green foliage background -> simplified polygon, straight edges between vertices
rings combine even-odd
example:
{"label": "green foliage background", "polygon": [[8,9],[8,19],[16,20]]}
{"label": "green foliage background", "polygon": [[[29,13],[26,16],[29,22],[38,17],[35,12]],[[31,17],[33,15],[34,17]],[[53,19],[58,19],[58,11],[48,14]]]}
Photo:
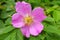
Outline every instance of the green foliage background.
{"label": "green foliage background", "polygon": [[[0,0],[0,40],[60,40],[60,0]],[[45,13],[47,16],[47,18],[42,22],[44,26],[44,28],[43,32],[39,35],[35,37],[32,36],[29,38],[24,37],[21,32],[20,29],[13,28],[13,26],[11,24],[11,17],[13,13],[14,15],[15,11],[15,7],[14,9],[15,3],[18,1],[25,1],[31,4],[32,8],[32,9],[36,7],[43,7],[45,9]]]}

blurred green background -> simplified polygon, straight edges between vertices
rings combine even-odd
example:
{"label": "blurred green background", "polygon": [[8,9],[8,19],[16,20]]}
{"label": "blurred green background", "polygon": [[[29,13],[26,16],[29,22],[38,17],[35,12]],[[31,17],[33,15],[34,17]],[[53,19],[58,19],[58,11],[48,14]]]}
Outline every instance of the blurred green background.
{"label": "blurred green background", "polygon": [[[60,40],[60,0],[0,0],[0,40]],[[42,22],[44,26],[44,30],[43,31],[40,35],[36,36],[37,37],[32,36],[29,38],[24,37],[21,32],[20,29],[13,28],[13,26],[11,24],[11,16],[16,12],[15,9],[15,3],[18,1],[24,1],[30,3],[32,7],[32,9],[36,7],[40,7],[44,8],[45,13],[47,17],[43,22]]]}

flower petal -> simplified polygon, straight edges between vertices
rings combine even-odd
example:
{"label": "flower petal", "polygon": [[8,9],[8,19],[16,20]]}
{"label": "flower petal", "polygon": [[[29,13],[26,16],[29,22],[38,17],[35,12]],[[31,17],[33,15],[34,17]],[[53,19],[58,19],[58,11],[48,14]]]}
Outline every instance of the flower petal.
{"label": "flower petal", "polygon": [[19,14],[21,13],[15,13],[12,17],[12,25],[17,28],[19,28],[23,26],[24,26],[23,18],[24,17]]}
{"label": "flower petal", "polygon": [[30,26],[30,34],[36,36],[40,33],[41,33],[43,29],[43,25],[40,23],[36,23],[38,22],[34,23]]}
{"label": "flower petal", "polygon": [[29,28],[26,26],[25,26],[21,28],[21,30],[24,36],[26,36],[28,39],[30,36]]}
{"label": "flower petal", "polygon": [[32,15],[34,16],[34,19],[40,22],[42,22],[46,17],[44,14],[44,10],[42,8],[38,7],[36,8],[32,11]]}
{"label": "flower petal", "polygon": [[30,4],[23,1],[24,2],[17,2],[15,7],[17,12],[20,13],[18,12],[23,12],[24,14],[29,13],[31,13],[31,5]]}

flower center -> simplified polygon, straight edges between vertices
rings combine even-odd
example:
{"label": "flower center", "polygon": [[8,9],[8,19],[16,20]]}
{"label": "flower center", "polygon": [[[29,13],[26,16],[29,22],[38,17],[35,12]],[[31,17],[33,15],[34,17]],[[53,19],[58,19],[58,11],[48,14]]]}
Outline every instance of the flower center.
{"label": "flower center", "polygon": [[29,25],[33,22],[32,17],[29,16],[24,18],[24,22],[28,25]]}

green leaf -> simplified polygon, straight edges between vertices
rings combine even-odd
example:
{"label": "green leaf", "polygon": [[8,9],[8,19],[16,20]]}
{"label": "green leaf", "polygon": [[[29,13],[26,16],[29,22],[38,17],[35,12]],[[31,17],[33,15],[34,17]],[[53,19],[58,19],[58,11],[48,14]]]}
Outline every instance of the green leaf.
{"label": "green leaf", "polygon": [[55,9],[59,7],[60,6],[56,5],[47,9],[46,10],[47,13],[49,13],[55,10]]}
{"label": "green leaf", "polygon": [[53,15],[53,19],[54,17],[55,21],[59,21],[60,19],[60,11],[56,10],[54,10]]}
{"label": "green leaf", "polygon": [[3,40],[16,40],[16,30],[15,30],[9,34],[8,37],[7,37]]}
{"label": "green leaf", "polygon": [[54,22],[55,21],[54,18],[48,16],[45,20],[45,21],[50,22]]}
{"label": "green leaf", "polygon": [[0,40],[4,40],[9,34],[10,33],[8,33],[0,35]]}
{"label": "green leaf", "polygon": [[9,18],[5,21],[5,25],[11,25],[11,18]]}
{"label": "green leaf", "polygon": [[49,40],[60,40],[60,36],[56,34],[51,33],[47,33],[49,34],[46,34],[46,39]]}
{"label": "green leaf", "polygon": [[0,20],[0,29],[4,27],[5,27],[5,26],[2,20]]}
{"label": "green leaf", "polygon": [[21,29],[16,29],[16,40],[23,40],[23,35],[20,30]]}
{"label": "green leaf", "polygon": [[14,8],[15,4],[15,0],[6,0],[5,3],[6,1],[5,8],[6,6],[5,11],[9,11],[14,10],[15,6]]}
{"label": "green leaf", "polygon": [[[24,0],[27,2],[31,3],[31,4],[33,8],[39,6],[40,6],[41,2],[40,4],[41,0],[36,1],[38,0]],[[42,5],[43,5],[43,4],[42,3]]]}
{"label": "green leaf", "polygon": [[56,5],[60,5],[60,0],[56,0],[50,3],[52,3],[52,4]]}
{"label": "green leaf", "polygon": [[31,39],[36,40],[38,39],[39,40],[44,40],[46,36],[46,35],[43,31],[41,34],[35,37],[36,36],[31,36],[29,40],[33,40]]}
{"label": "green leaf", "polygon": [[15,4],[15,0],[4,0],[6,1],[1,3],[5,5],[0,5],[4,7],[1,8],[4,8],[1,12],[0,16],[2,19],[10,17],[14,12],[15,14],[15,6],[14,8]]}
{"label": "green leaf", "polygon": [[1,28],[0,31],[0,35],[7,33],[13,30],[14,28],[12,26],[8,26],[8,27]]}
{"label": "green leaf", "polygon": [[[12,5],[16,4],[15,3],[15,0],[7,0],[6,3]],[[10,4],[10,2],[11,2],[11,3]]]}
{"label": "green leaf", "polygon": [[23,37],[19,29],[15,29],[14,31],[10,32],[10,35],[9,33],[8,37],[5,38],[5,40],[23,40]]}
{"label": "green leaf", "polygon": [[53,25],[51,25],[47,23],[45,23],[44,27],[45,25],[44,31],[57,34],[58,35],[60,35],[60,28],[59,30],[60,26],[60,25],[58,26],[57,24]]}
{"label": "green leaf", "polygon": [[3,19],[10,17],[11,17],[11,15],[15,12],[12,11],[8,12],[4,11],[0,14],[1,16],[0,17]]}

